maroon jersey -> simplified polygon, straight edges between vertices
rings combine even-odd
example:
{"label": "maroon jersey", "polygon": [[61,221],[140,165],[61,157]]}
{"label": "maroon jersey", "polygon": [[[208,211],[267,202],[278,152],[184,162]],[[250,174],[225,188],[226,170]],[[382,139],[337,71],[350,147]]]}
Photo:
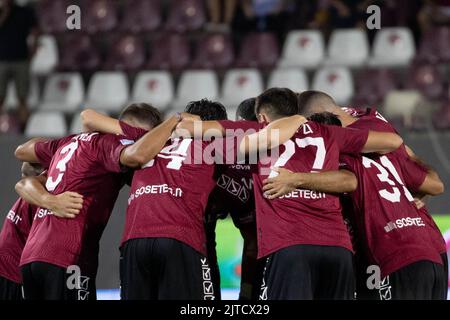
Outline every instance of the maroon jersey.
{"label": "maroon jersey", "polygon": [[19,266],[20,258],[32,224],[33,216],[37,208],[29,204],[20,198],[19,198],[10,210],[7,215],[0,233],[0,276],[20,284],[22,282],[20,270]]}
{"label": "maroon jersey", "polygon": [[[173,238],[190,246],[202,254],[206,256],[206,237],[203,223],[205,209],[209,195],[215,184],[214,175],[214,165],[204,163],[201,156],[207,145],[204,141],[189,139],[169,139],[165,146],[155,158],[134,173],[129,196],[124,233],[122,243],[135,238]],[[125,136],[135,140],[145,134],[145,130],[135,128],[121,122],[121,126]]]}
{"label": "maroon jersey", "polygon": [[[269,176],[275,176],[275,172],[270,171],[271,166],[282,167],[295,172],[316,172],[334,170],[339,169],[339,152],[359,153],[367,141],[368,131],[347,129],[322,125],[314,122],[306,122],[289,141],[281,145],[275,157],[272,149],[270,157],[271,161],[260,157],[258,164],[258,172],[253,175],[256,212],[258,247],[258,257],[262,258],[276,251],[289,246],[300,244],[339,246],[352,251],[350,238],[343,219],[339,197],[335,195],[318,192],[310,190],[298,189],[278,199],[270,200],[264,197],[262,189],[263,185],[262,181]],[[233,122],[229,121],[219,121],[225,129],[260,129],[261,125],[246,121]]]}
{"label": "maroon jersey", "polygon": [[[352,210],[348,213],[358,236],[357,242],[363,242],[357,247],[362,248],[366,260],[370,263],[379,265],[383,277],[415,261],[426,260],[441,263],[441,259],[438,253],[433,247],[426,223],[419,214],[412,197],[404,182],[402,167],[407,158],[404,147],[385,155],[373,155],[359,156],[341,155],[341,161],[346,168],[354,172],[358,180],[358,188],[350,194],[352,202]],[[395,132],[394,128],[377,112],[370,109],[364,113],[358,114],[359,119],[348,127],[357,129],[368,129],[376,131]]]}
{"label": "maroon jersey", "polygon": [[51,211],[38,207],[32,227],[21,258],[21,265],[37,261],[50,263],[62,267],[67,267],[71,265],[78,265],[85,274],[95,276],[98,264],[98,257],[99,241],[110,215],[119,192],[123,184],[120,162],[120,153],[131,141],[119,136],[94,132],[81,134],[67,138],[50,142],[36,144],[35,151],[38,158],[44,163],[48,161],[49,156],[53,155],[49,168],[46,189],[53,194],[59,194],[69,190],[83,195],[83,207],[75,219],[64,219],[54,216]]}

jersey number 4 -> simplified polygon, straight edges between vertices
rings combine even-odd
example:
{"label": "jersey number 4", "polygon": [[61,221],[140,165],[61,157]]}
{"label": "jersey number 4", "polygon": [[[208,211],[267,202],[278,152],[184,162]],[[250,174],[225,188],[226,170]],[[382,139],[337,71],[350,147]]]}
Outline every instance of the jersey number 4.
{"label": "jersey number 4", "polygon": [[[157,156],[166,159],[172,160],[168,162],[166,167],[169,169],[180,170],[183,162],[186,158],[189,148],[193,140],[191,139],[184,139],[174,138],[173,143],[163,148]],[[153,159],[147,163],[142,168],[150,167],[154,165],[154,159]]]}
{"label": "jersey number 4", "polygon": [[[377,175],[378,179],[382,182],[387,182],[391,187],[392,191],[385,189],[379,190],[378,192],[381,197],[393,203],[400,202],[401,193],[399,187],[401,187],[405,196],[409,201],[413,201],[413,197],[402,181],[397,171],[392,163],[385,155],[379,158],[380,164],[372,159],[366,157],[362,157],[362,162],[364,167],[367,168],[375,167],[379,172]],[[395,180],[394,182],[390,177],[390,173]],[[396,181],[398,184],[397,186]]]}
{"label": "jersey number 4", "polygon": [[55,168],[58,172],[58,174],[55,180],[53,180],[53,177],[49,176],[46,183],[46,187],[48,191],[53,191],[62,180],[63,177],[66,170],[66,166],[72,157],[75,151],[78,147],[78,141],[75,141],[71,143],[62,148],[60,152],[60,155],[65,155],[62,159],[58,161]]}

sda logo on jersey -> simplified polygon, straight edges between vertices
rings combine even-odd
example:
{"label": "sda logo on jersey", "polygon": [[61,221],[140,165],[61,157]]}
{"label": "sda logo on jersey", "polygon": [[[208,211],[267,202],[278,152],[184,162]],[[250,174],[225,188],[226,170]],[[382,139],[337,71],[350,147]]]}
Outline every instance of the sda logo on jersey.
{"label": "sda logo on jersey", "polygon": [[386,276],[380,283],[379,296],[380,294],[380,300],[391,300],[392,298],[391,292],[391,288],[389,280],[389,276]]}
{"label": "sda logo on jersey", "polygon": [[203,288],[204,300],[214,300],[215,298],[214,293],[214,289],[211,274],[211,270],[208,264],[207,259],[208,258],[202,258],[200,260],[202,264],[202,270]]}

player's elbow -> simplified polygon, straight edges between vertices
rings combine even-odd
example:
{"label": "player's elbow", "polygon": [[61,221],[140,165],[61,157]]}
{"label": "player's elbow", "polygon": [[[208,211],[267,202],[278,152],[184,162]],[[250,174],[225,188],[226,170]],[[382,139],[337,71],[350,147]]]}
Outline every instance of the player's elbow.
{"label": "player's elbow", "polygon": [[17,182],[15,186],[15,190],[17,194],[21,195],[24,189],[25,185],[25,181],[22,179]]}
{"label": "player's elbow", "polygon": [[22,161],[26,161],[27,157],[27,153],[26,149],[27,149],[25,145],[22,144],[17,147],[14,153],[15,157],[19,160]]}
{"label": "player's elbow", "polygon": [[93,116],[95,112],[93,109],[85,109],[80,113],[80,117],[82,122],[82,125],[86,128],[91,128]]}
{"label": "player's elbow", "polygon": [[444,183],[443,182],[439,180],[434,182],[432,188],[430,188],[430,195],[435,196],[439,195],[443,193],[444,193],[445,189]]}
{"label": "player's elbow", "polygon": [[125,149],[122,153],[121,158],[121,164],[128,167],[132,168],[136,168],[141,167],[151,160],[150,158],[138,150],[134,150],[133,146]]}
{"label": "player's elbow", "polygon": [[396,135],[393,135],[392,139],[389,139],[389,150],[392,151],[396,150],[397,149],[403,144],[403,140],[399,135],[395,134]]}

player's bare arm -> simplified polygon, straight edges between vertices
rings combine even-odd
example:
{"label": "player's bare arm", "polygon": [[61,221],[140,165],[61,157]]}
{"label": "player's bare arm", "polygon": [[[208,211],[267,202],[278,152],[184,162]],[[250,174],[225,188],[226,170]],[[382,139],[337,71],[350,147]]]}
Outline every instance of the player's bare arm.
{"label": "player's bare arm", "polygon": [[131,145],[123,150],[120,157],[120,161],[122,165],[133,168],[140,167],[144,165],[154,158],[161,150],[164,146],[179,122],[181,121],[180,115],[174,115],[169,118],[159,125],[147,133],[132,145]]}
{"label": "player's bare arm", "polygon": [[123,134],[122,130],[120,126],[119,120],[100,113],[92,109],[86,109],[80,113],[81,118],[83,131],[97,131],[105,133],[118,134]]}
{"label": "player's bare arm", "polygon": [[426,163],[416,155],[410,147],[405,146],[407,152],[410,158],[423,166],[427,169],[427,174],[422,184],[419,188],[419,191],[423,194],[419,197],[421,198],[426,195],[436,196],[443,193],[445,188],[443,183],[439,175],[431,166]]}
{"label": "player's bare arm", "polygon": [[281,168],[271,168],[278,173],[278,176],[266,179],[262,182],[264,183],[263,190],[268,199],[278,198],[284,195],[288,194],[296,189],[305,189],[328,193],[341,193],[354,191],[357,187],[357,180],[354,174],[347,170],[328,171],[316,173],[311,173],[293,172],[287,169]]}
{"label": "player's bare arm", "polygon": [[25,162],[35,163],[39,163],[39,160],[36,155],[35,151],[35,147],[36,143],[41,141],[45,141],[47,139],[41,138],[33,138],[22,144],[17,147],[15,151],[15,157],[19,160]]}
{"label": "player's bare arm", "polygon": [[51,194],[45,189],[46,176],[39,176],[37,177],[27,177],[22,179],[16,184],[15,189],[16,191],[24,200],[33,205],[48,209],[52,211],[54,215],[63,218],[75,218],[79,213],[82,208],[83,202],[83,196],[75,192],[66,192],[56,195]]}
{"label": "player's bare arm", "polygon": [[385,132],[369,131],[368,139],[367,139],[366,143],[363,148],[362,153],[376,153],[383,154],[391,152],[399,148],[403,143],[403,139],[398,135],[394,133]]}

